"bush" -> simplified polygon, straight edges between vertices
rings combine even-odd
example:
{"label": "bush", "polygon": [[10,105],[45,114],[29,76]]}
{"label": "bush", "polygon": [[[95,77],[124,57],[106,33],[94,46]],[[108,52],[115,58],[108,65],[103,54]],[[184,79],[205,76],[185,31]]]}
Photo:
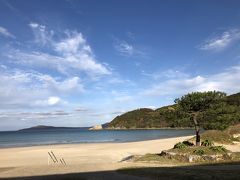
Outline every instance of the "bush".
{"label": "bush", "polygon": [[188,146],[187,145],[181,142],[180,142],[176,144],[175,144],[173,149],[184,149]]}
{"label": "bush", "polygon": [[206,139],[201,143],[201,146],[213,146],[214,144],[212,140]]}
{"label": "bush", "polygon": [[204,155],[205,153],[206,152],[202,149],[198,149],[194,151],[195,154],[200,155]]}
{"label": "bush", "polygon": [[194,146],[194,144],[192,142],[186,141],[181,142],[187,146]]}
{"label": "bush", "polygon": [[211,150],[215,152],[224,153],[222,152],[227,152],[227,149],[222,146],[213,146],[209,148]]}

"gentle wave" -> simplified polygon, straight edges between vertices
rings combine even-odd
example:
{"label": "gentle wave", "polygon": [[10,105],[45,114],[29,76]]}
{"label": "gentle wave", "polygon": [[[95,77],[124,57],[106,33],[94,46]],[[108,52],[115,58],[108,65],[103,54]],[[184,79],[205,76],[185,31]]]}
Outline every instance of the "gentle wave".
{"label": "gentle wave", "polygon": [[59,130],[55,129],[57,130],[45,131],[18,132],[0,132],[0,147],[4,148],[5,147],[9,147],[32,146],[43,145],[66,144],[89,143],[105,143],[110,142],[114,143],[123,142],[128,142],[148,140],[165,138],[192,135],[194,134],[194,130],[188,130],[190,129],[182,130],[151,130],[118,130],[116,131],[112,130],[94,131],[80,130],[76,129],[72,130]]}

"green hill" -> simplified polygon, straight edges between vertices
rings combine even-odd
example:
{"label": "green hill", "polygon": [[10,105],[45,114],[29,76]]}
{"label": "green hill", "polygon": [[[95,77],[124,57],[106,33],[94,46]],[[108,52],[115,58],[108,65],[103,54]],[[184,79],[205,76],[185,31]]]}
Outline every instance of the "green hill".
{"label": "green hill", "polygon": [[[108,128],[118,128],[122,129],[135,128],[160,128],[169,127],[174,128],[189,127],[193,127],[193,124],[191,120],[191,114],[187,113],[182,110],[176,105],[171,105],[169,106],[162,107],[155,110],[144,108],[138,109],[128,112],[116,117],[108,124]],[[219,103],[215,104],[205,111],[199,114],[198,119],[202,127],[206,129],[224,129],[231,125],[236,124],[240,122],[240,93],[239,93],[228,96]]]}

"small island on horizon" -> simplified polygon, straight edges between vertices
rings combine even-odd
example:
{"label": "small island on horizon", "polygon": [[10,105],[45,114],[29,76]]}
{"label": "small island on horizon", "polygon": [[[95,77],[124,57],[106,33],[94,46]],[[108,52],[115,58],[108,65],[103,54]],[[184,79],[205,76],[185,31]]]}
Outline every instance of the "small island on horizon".
{"label": "small island on horizon", "polygon": [[27,128],[17,130],[20,131],[31,131],[44,130],[59,129],[87,129],[90,127],[57,127],[53,126],[41,125],[36,125],[38,126],[34,126]]}

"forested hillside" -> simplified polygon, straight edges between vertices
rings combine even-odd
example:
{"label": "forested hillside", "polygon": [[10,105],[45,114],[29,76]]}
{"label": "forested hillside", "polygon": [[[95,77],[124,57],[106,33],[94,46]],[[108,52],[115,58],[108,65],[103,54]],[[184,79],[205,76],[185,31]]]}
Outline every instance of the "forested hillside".
{"label": "forested hillside", "polygon": [[[154,110],[145,108],[134,110],[123,114],[115,118],[108,124],[108,128],[159,128],[170,127],[174,128],[181,127],[193,127],[194,125],[191,119],[191,115],[180,108],[175,104],[174,105],[162,107],[158,109]],[[240,93],[239,93],[228,96],[219,102],[215,103],[208,109],[203,112],[199,113],[197,118],[201,125],[205,129],[224,129],[231,125],[235,124],[240,123]]]}

